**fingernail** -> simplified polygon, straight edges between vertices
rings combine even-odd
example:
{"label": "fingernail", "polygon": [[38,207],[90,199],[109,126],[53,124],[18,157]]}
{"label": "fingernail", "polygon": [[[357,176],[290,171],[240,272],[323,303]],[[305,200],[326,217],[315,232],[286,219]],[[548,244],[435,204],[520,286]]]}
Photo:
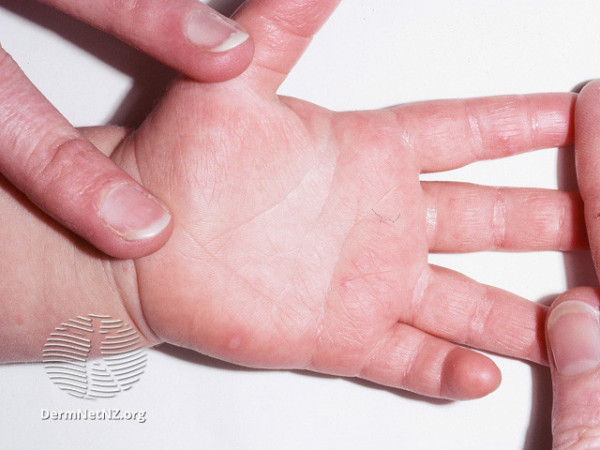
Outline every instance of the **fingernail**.
{"label": "fingernail", "polygon": [[99,210],[99,216],[111,229],[127,240],[140,240],[152,237],[158,234],[166,228],[172,219],[169,213],[155,198],[136,187],[126,184],[118,184],[110,189],[105,196]]}
{"label": "fingernail", "polygon": [[213,12],[208,12],[198,11],[193,13],[187,23],[186,30],[186,34],[189,40],[195,45],[212,52],[222,52],[238,46],[247,40],[249,35],[240,28],[237,23],[218,14]]}
{"label": "fingernail", "polygon": [[554,362],[558,373],[565,376],[575,376],[600,367],[600,326],[598,310],[585,303],[577,301],[565,301],[552,310],[547,323],[548,337]]}

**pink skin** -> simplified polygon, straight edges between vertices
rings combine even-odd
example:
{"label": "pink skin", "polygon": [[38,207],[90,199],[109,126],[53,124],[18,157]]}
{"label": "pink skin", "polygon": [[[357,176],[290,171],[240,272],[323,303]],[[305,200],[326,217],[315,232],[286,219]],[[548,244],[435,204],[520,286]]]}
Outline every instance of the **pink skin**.
{"label": "pink skin", "polygon": [[[35,88],[8,54],[0,46],[0,163],[0,173],[47,214],[107,254],[122,258],[133,258],[146,255],[160,248],[168,240],[171,230],[169,211],[159,199],[139,185],[83,137]],[[248,67],[253,55],[253,42],[237,23],[221,16],[197,0],[132,0],[124,1],[104,0],[86,1],[64,0],[45,0],[44,2],[121,38],[194,79],[215,82],[235,77]],[[119,209],[126,197],[130,208],[126,211]],[[120,192],[123,198],[118,200],[111,192]],[[109,205],[105,202],[107,198],[115,201]]]}
{"label": "pink skin", "polygon": [[[598,319],[600,307],[600,290],[592,288],[580,287],[571,290],[560,296],[553,305],[547,323],[547,336],[553,387],[553,399],[552,426],[555,449],[600,448],[600,323]],[[575,143],[576,165],[579,186],[585,207],[585,217],[596,273],[600,275],[600,166],[599,162],[600,132],[598,125],[600,118],[600,82],[594,81],[585,86],[577,101],[575,113]]]}
{"label": "pink skin", "polygon": [[[576,96],[567,93],[418,103],[370,112],[335,113],[297,99],[278,97],[275,92],[315,32],[337,5],[336,1],[257,0],[248,2],[235,18],[255,37],[256,56],[249,70],[233,81],[207,85],[180,78],[141,128],[130,134],[115,128],[85,130],[86,136],[165,202],[173,216],[173,236],[158,253],[131,262],[104,259],[74,248],[69,238],[43,228],[8,191],[0,199],[0,209],[11,208],[28,227],[29,241],[16,249],[7,245],[0,270],[9,270],[23,253],[42,244],[77,265],[76,279],[82,286],[77,296],[65,291],[65,281],[42,287],[46,296],[69,296],[74,304],[46,305],[48,321],[27,344],[14,338],[22,330],[12,325],[38,307],[30,285],[24,284],[29,293],[0,316],[0,339],[13,339],[19,349],[3,359],[31,359],[57,320],[102,304],[105,314],[132,319],[151,345],[166,341],[232,362],[254,367],[307,369],[328,374],[357,377],[430,396],[457,399],[478,398],[496,389],[501,373],[490,359],[461,345],[465,345],[538,362],[547,362],[542,332],[547,308],[492,287],[484,286],[457,273],[428,264],[428,253],[486,250],[574,249],[586,247],[580,200],[576,194],[536,189],[499,189],[462,184],[419,182],[419,174],[462,166],[477,160],[495,158],[540,148],[567,145],[572,139],[572,112]],[[85,275],[101,272],[110,276],[93,290],[81,282]],[[67,268],[59,275],[67,280],[75,272]]]}
{"label": "pink skin", "polygon": [[[253,53],[253,42],[241,26],[219,14],[198,0],[97,0],[93,1],[69,0],[40,0],[40,1],[118,37],[129,44],[141,50],[193,79],[208,82],[222,81],[236,77],[249,66]],[[244,32],[247,38],[243,40],[241,38],[225,42],[236,30]],[[196,16],[198,27],[191,24]],[[192,30],[191,35],[187,33],[188,28]]]}

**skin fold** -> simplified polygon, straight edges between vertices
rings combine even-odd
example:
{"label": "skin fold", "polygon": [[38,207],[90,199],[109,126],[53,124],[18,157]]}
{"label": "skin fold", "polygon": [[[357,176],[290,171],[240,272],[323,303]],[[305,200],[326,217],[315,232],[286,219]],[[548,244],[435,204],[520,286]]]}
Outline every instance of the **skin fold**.
{"label": "skin fold", "polygon": [[[117,258],[136,258],[147,255],[161,247],[169,237],[171,229],[169,210],[157,197],[137,183],[100,152],[73,127],[35,87],[5,49],[0,44],[0,173],[49,216],[105,253]],[[213,9],[196,0],[42,0],[47,4],[115,36],[195,80],[215,82],[230,79],[240,74],[248,67],[253,55],[253,40],[237,23],[216,13]],[[2,4],[3,9],[15,10],[17,14],[45,17],[50,16],[68,30],[70,19],[47,7],[28,0]]]}
{"label": "skin fold", "polygon": [[253,35],[256,48],[254,62],[241,77],[222,83],[199,83],[180,77],[141,127],[132,132],[113,127],[85,130],[86,136],[134,178],[163,200],[173,215],[172,237],[159,252],[134,260],[117,260],[101,256],[60,228],[52,225],[6,183],[0,197],[4,238],[0,268],[12,281],[0,286],[0,297],[8,299],[0,316],[0,340],[14,343],[3,348],[3,361],[39,359],[42,341],[61,319],[98,311],[133,322],[151,346],[165,341],[238,364],[268,368],[298,368],[365,379],[435,397],[467,400],[492,392],[500,382],[500,372],[489,358],[466,347],[472,347],[543,363],[547,362],[543,328],[547,308],[496,288],[480,284],[460,274],[428,263],[428,253],[492,250],[574,250],[587,246],[580,198],[578,194],[538,189],[497,188],[458,183],[420,182],[419,174],[456,168],[473,162],[572,143],[575,94],[545,94],[417,103],[375,111],[336,113],[300,100],[277,96],[276,91],[314,34],[336,6],[337,1],[287,1],[264,0],[247,2],[234,18]]}

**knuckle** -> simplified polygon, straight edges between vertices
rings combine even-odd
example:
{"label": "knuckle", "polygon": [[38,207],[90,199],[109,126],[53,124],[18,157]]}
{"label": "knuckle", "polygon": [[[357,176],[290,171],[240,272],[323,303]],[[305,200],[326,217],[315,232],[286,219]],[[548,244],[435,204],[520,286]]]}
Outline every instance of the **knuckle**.
{"label": "knuckle", "polygon": [[112,0],[108,5],[110,6],[112,11],[118,14],[130,13],[137,11],[140,7],[140,0]]}
{"label": "knuckle", "polygon": [[77,138],[72,138],[60,139],[46,146],[46,139],[42,138],[37,146],[29,155],[25,163],[28,178],[36,178],[43,181],[47,181],[58,177],[67,167],[70,163],[75,152],[75,147],[77,147]]}
{"label": "knuckle", "polygon": [[145,0],[112,0],[107,3],[107,10],[113,21],[119,24],[124,22],[137,23],[138,19],[142,18],[146,15],[149,8],[148,2]]}
{"label": "knuckle", "polygon": [[481,119],[478,114],[474,112],[469,101],[463,101],[464,113],[464,121],[466,130],[468,130],[470,137],[469,141],[472,154],[475,160],[483,159],[485,154],[484,131],[482,127]]}
{"label": "knuckle", "polygon": [[51,192],[60,193],[65,185],[71,186],[70,194],[79,196],[85,194],[85,187],[94,186],[98,175],[93,173],[94,163],[91,159],[92,156],[87,142],[79,138],[75,137],[55,143],[49,150],[46,157],[43,161],[29,161],[30,170],[29,177],[34,177],[41,181],[46,193]]}
{"label": "knuckle", "polygon": [[506,201],[504,193],[501,188],[496,188],[492,211],[492,238],[494,247],[500,249],[508,247],[507,240],[507,225],[506,221],[507,209]]}
{"label": "knuckle", "polygon": [[493,329],[492,322],[494,318],[495,303],[493,293],[490,287],[484,285],[480,285],[479,290],[478,297],[484,299],[488,299],[488,301],[480,301],[471,305],[470,318],[468,322],[468,329],[466,332],[466,336],[465,343],[469,344],[481,342],[483,337],[491,329]]}

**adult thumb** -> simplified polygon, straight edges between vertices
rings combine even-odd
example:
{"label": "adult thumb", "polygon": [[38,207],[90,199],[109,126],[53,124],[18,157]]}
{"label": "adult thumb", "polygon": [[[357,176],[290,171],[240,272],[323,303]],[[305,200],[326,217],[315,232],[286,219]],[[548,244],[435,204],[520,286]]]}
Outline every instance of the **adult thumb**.
{"label": "adult thumb", "polygon": [[553,395],[552,428],[554,449],[581,449],[600,448],[600,291],[592,288],[576,288],[565,293],[558,298],[551,307],[546,323],[546,338],[552,377]]}

